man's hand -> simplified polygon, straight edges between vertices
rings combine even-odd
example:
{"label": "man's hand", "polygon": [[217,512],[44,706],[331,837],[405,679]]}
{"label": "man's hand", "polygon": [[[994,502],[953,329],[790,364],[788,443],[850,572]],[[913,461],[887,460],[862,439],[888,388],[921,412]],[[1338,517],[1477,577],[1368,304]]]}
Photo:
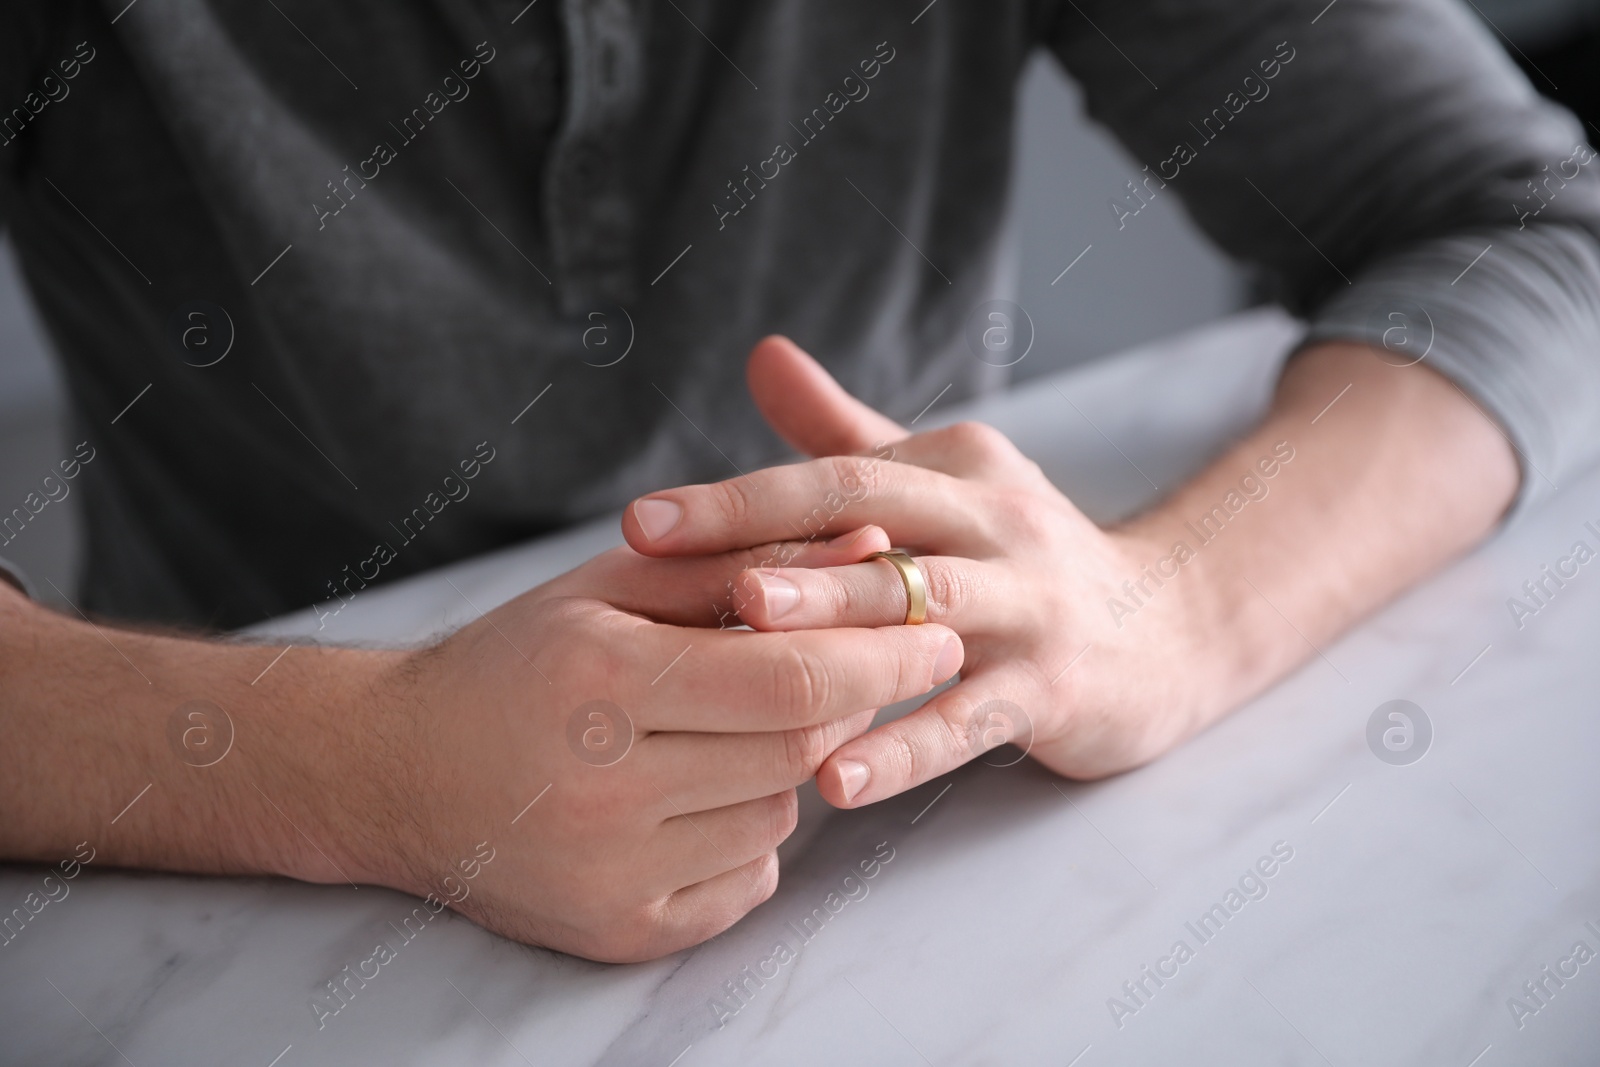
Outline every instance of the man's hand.
{"label": "man's hand", "polygon": [[[780,545],[730,558],[658,562],[620,548],[491,612],[435,648],[407,657],[383,692],[413,725],[393,764],[406,824],[419,828],[397,881],[420,896],[481,838],[499,851],[457,908],[491,929],[522,940],[612,962],[653,958],[712,937],[771,895],[779,878],[775,848],[796,826],[796,786],[811,778],[831,751],[868,728],[875,708],[925,691],[957,672],[961,643],[944,627],[831,628],[783,634],[670,625],[651,618],[703,625],[711,621],[713,599],[742,568]],[[880,530],[836,544],[794,545],[797,562],[822,566],[853,562],[886,543]],[[511,818],[537,796],[542,798],[510,827]],[[672,573],[688,563],[696,573]]]}
{"label": "man's hand", "polygon": [[[849,564],[888,544],[882,531],[868,529],[830,543],[783,545],[688,560],[651,560],[620,548],[501,606],[432,647],[411,651],[249,647],[97,627],[47,611],[0,582],[0,812],[0,858],[57,862],[86,841],[98,865],[214,873],[277,873],[319,883],[384,885],[431,897],[510,937],[602,960],[645,960],[700,941],[730,925],[773,892],[778,875],[774,850],[795,826],[795,786],[813,776],[828,753],[869,726],[873,708],[918,694],[957,672],[961,641],[940,626],[773,633],[718,629],[717,603],[739,573],[775,552],[812,567]],[[191,734],[209,746],[190,752]]]}
{"label": "man's hand", "polygon": [[[827,458],[755,473],[747,479],[651,494],[625,515],[624,534],[638,551],[663,557],[723,552],[790,533],[797,516],[818,516],[821,533],[872,522],[917,556],[929,589],[928,620],[949,625],[966,640],[961,681],[907,717],[842,745],[817,778],[824,797],[843,807],[899,794],[1013,737],[1056,772],[1085,779],[1114,773],[1153,759],[1285,673],[1350,623],[1485,534],[1515,492],[1517,471],[1505,439],[1455,386],[1426,368],[1394,368],[1363,346],[1322,346],[1291,362],[1267,422],[1149,514],[1110,531],[1092,523],[997,431],[971,422],[915,436],[848,396],[813,360],[783,338],[758,344],[748,367],[752,392],[772,426],[800,451]],[[906,595],[895,569],[877,561],[836,567],[766,567],[742,577],[739,617],[761,630],[897,624],[905,618]],[[1348,387],[1341,408],[1325,408]]]}

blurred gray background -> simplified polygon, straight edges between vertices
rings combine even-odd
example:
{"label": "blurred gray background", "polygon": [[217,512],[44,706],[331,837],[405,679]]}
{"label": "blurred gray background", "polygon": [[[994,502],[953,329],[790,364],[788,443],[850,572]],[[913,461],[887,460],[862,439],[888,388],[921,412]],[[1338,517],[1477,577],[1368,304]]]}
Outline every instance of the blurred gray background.
{"label": "blurred gray background", "polygon": [[[1041,55],[1029,66],[1022,89],[1010,226],[1020,252],[1020,303],[1034,322],[1035,344],[1016,372],[1023,379],[1063,368],[1208,321],[1244,305],[1249,288],[1245,275],[1210,246],[1186,219],[1175,195],[1159,196],[1119,233],[1108,203],[1141,169],[1106,133],[1083,118],[1080,93],[1052,59]],[[69,455],[63,391],[49,346],[20,279],[8,242],[0,241],[0,515],[17,505],[58,460]],[[1537,86],[1592,120],[1600,120],[1594,94],[1600,79],[1600,0],[1467,0],[1503,39]],[[46,508],[1,554],[28,571],[45,599],[61,603],[55,588],[73,595],[80,533],[76,495]],[[1593,126],[1591,141],[1600,141],[1600,126]]]}
{"label": "blurred gray background", "polygon": [[[65,447],[64,402],[63,389],[49,345],[19,275],[8,239],[0,245],[0,514],[9,514],[71,450]],[[0,547],[0,554],[25,569],[46,599],[58,603],[60,599],[45,579],[53,582],[70,595],[75,583],[80,520],[77,495],[47,506],[11,544]]]}

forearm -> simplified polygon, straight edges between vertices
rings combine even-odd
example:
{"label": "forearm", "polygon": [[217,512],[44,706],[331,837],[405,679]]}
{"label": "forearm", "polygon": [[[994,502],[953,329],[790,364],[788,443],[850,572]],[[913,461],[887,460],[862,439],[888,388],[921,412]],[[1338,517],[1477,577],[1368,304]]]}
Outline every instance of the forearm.
{"label": "forearm", "polygon": [[[1319,651],[1357,620],[1482,539],[1494,526],[1517,492],[1519,476],[1515,455],[1501,432],[1453,383],[1422,365],[1397,368],[1363,345],[1327,344],[1309,349],[1290,362],[1264,422],[1168,500],[1120,529],[1139,544],[1154,570],[1178,571],[1167,597],[1179,607],[1198,684],[1182,733],[1190,733],[1252,696]],[[1194,552],[1186,563],[1158,566],[1181,542]]]}
{"label": "forearm", "polygon": [[346,769],[362,746],[382,745],[382,737],[360,737],[368,691],[392,654],[342,649],[295,648],[273,663],[281,648],[173,638],[96,626],[46,610],[0,585],[0,812],[0,859],[57,862],[87,840],[100,864],[206,873],[277,873],[314,881],[339,882],[371,876],[362,839],[368,831],[350,811],[365,784]]}

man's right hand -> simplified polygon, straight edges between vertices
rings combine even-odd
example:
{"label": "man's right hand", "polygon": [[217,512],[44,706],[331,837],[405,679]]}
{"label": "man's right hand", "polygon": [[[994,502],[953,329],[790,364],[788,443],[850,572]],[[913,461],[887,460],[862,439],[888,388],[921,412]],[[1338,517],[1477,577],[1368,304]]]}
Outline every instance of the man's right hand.
{"label": "man's right hand", "polygon": [[[763,633],[715,628],[731,581],[770,554],[760,549],[701,559],[653,561],[624,547],[516,598],[432,646],[407,652],[295,647],[263,674],[277,650],[113,630],[56,615],[0,589],[0,724],[12,741],[0,758],[0,858],[54,862],[88,839],[103,864],[210,873],[278,873],[317,882],[379,884],[434,897],[507,937],[602,960],[625,961],[657,957],[715,935],[772,894],[777,882],[776,847],[795,827],[797,786],[841,743],[866,731],[877,707],[919,694],[956,673],[962,656],[959,638],[939,625]],[[227,710],[233,749],[203,768],[173,748],[172,717],[197,697]],[[841,566],[888,545],[883,532],[870,527],[862,537],[800,547],[789,566]]]}
{"label": "man's right hand", "polygon": [[[406,740],[379,760],[396,786],[393,837],[404,845],[384,881],[448,900],[442,875],[471,889],[457,909],[506,936],[607,961],[654,958],[713,936],[770,896],[778,883],[777,846],[796,826],[798,785],[812,777],[830,751],[866,730],[877,707],[923,693],[960,667],[960,640],[940,626],[763,633],[672,625],[651,619],[694,620],[728,579],[732,558],[671,573],[624,547],[488,613],[439,645],[408,656],[391,671],[375,716]],[[821,544],[802,549],[801,566],[863,556],[859,542],[847,551]],[[481,843],[496,856],[468,883],[457,865]]]}

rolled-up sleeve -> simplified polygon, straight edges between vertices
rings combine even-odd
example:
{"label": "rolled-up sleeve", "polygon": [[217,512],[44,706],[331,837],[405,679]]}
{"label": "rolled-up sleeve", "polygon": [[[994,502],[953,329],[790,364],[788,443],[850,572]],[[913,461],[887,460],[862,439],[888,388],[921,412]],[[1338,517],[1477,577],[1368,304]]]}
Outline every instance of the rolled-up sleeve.
{"label": "rolled-up sleeve", "polygon": [[1136,226],[1140,202],[1176,194],[1203,230],[1232,255],[1259,267],[1281,302],[1310,321],[1307,341],[1354,340],[1385,348],[1397,368],[1421,359],[1450,378],[1502,428],[1519,455],[1523,473],[1519,510],[1600,458],[1600,163],[1574,116],[1540,98],[1482,25],[1457,0],[1159,0],[1149,3],[1066,0],[1044,15],[1046,39],[1084,88],[1089,108],[1146,166],[1128,190],[1113,190],[1107,208],[1122,226]]}

